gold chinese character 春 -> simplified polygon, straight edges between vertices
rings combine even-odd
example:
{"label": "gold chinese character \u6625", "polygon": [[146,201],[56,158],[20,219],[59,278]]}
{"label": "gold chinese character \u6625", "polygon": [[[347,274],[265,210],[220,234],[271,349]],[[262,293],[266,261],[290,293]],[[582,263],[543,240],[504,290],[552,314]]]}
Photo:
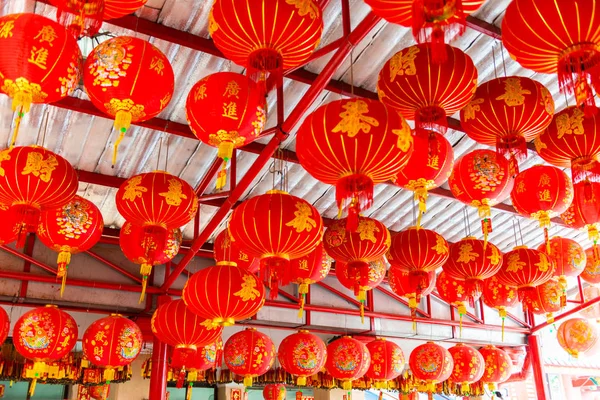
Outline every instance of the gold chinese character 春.
{"label": "gold chinese character \u6625", "polygon": [[232,101],[233,102],[225,103],[223,105],[223,112],[222,116],[228,118],[235,120],[238,120],[237,109],[237,105],[236,103]]}
{"label": "gold chinese character \u6625", "polygon": [[31,52],[28,62],[37,66],[42,69],[46,70],[48,66],[46,66],[48,55],[48,50],[42,47],[38,48],[33,45]]}
{"label": "gold chinese character \u6625", "polygon": [[372,126],[375,127],[379,126],[379,122],[375,118],[364,115],[369,112],[368,105],[365,101],[359,100],[354,101],[350,101],[343,105],[345,111],[339,114],[341,120],[332,130],[333,133],[341,132],[343,133],[347,133],[350,138],[356,136],[361,130],[365,133],[369,133]]}
{"label": "gold chinese character \u6625", "polygon": [[239,93],[241,89],[240,85],[235,81],[232,81],[228,82],[224,92],[222,96],[232,97],[236,97],[234,98],[239,99]]}
{"label": "gold chinese character \u6625", "polygon": [[53,44],[53,41],[58,38],[58,36],[55,31],[51,26],[43,26],[42,28],[34,38],[35,39],[37,39],[40,43],[47,42],[52,48]]}

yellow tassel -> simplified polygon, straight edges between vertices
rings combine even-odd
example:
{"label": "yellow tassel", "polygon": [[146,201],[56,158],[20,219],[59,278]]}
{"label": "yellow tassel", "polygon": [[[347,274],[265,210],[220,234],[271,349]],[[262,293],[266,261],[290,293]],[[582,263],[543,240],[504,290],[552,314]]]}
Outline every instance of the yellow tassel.
{"label": "yellow tassel", "polygon": [[29,393],[29,394],[31,397],[34,396],[37,382],[37,379],[33,379],[30,384]]}
{"label": "yellow tassel", "polygon": [[67,274],[65,273],[63,276],[61,281],[60,296],[62,299],[66,285]]}
{"label": "yellow tassel", "polygon": [[107,384],[111,384],[109,383],[114,380],[115,376],[115,370],[112,368],[106,368],[104,371],[103,377],[104,381],[106,381]]}
{"label": "yellow tassel", "polygon": [[342,389],[345,390],[349,391],[352,390],[352,381],[348,380],[344,380],[342,383]]}
{"label": "yellow tassel", "polygon": [[305,386],[307,384],[307,380],[306,376],[298,376],[297,380],[296,382],[297,386]]}
{"label": "yellow tassel", "polygon": [[307,294],[309,289],[309,284],[307,283],[303,283],[299,285],[298,293],[301,294]]}
{"label": "yellow tassel", "polygon": [[140,267],[140,274],[147,277],[148,276],[151,274],[152,269],[152,265],[148,263],[142,263]]}
{"label": "yellow tassel", "polygon": [[300,306],[298,314],[298,318],[302,318],[303,316],[304,307],[305,301],[305,294],[301,294],[300,296],[299,303],[300,301]]}
{"label": "yellow tassel", "polygon": [[413,310],[417,308],[418,306],[418,302],[417,304],[416,298],[415,296],[411,296],[408,300],[409,300],[408,303],[410,309]]}
{"label": "yellow tassel", "polygon": [[116,162],[118,154],[118,147],[123,139],[125,134],[125,132],[120,132],[118,137],[116,141],[115,141],[113,153],[112,162],[112,166],[113,168],[116,164]]}
{"label": "yellow tassel", "polygon": [[23,113],[29,113],[31,105],[33,101],[33,96],[31,92],[20,91],[15,93],[12,103],[12,110],[13,112],[18,110]]}
{"label": "yellow tassel", "polygon": [[227,181],[227,168],[226,170],[227,165],[227,161],[224,160],[222,164],[222,168],[219,172],[217,176],[216,183],[216,189],[219,190],[223,189],[226,185]]}
{"label": "yellow tassel", "polygon": [[428,381],[426,387],[426,391],[430,393],[431,393],[435,392],[436,388],[436,385],[434,381]]}
{"label": "yellow tassel", "polygon": [[197,370],[189,370],[187,376],[187,381],[190,382],[194,382],[198,380],[198,374]]}
{"label": "yellow tassel", "polygon": [[144,300],[145,294],[147,287],[147,276],[143,276],[142,281],[142,289],[138,304],[142,303]]}
{"label": "yellow tassel", "polygon": [[495,392],[496,391],[496,387],[495,383],[488,383],[487,386],[489,391]]}
{"label": "yellow tassel", "polygon": [[115,142],[114,147],[112,163],[113,168],[116,164],[118,151],[118,147],[123,139],[127,131],[130,127],[132,120],[132,114],[128,111],[124,110],[120,110],[115,114],[114,128],[119,132],[119,136]]}
{"label": "yellow tassel", "polygon": [[218,148],[218,152],[217,157],[222,159],[226,162],[232,158],[233,154],[234,147],[234,143],[230,141],[223,141],[219,144]]}
{"label": "yellow tassel", "polygon": [[554,321],[554,317],[552,312],[548,313],[546,315],[547,322],[548,324],[552,324]]}
{"label": "yellow tassel", "polygon": [[252,376],[245,376],[243,380],[243,385],[246,387],[252,387],[253,381],[253,380]]}
{"label": "yellow tassel", "polygon": [[[61,277],[62,277],[61,271],[62,272],[61,266],[66,266],[70,264],[71,260],[71,253],[68,251],[62,251],[58,253],[57,263],[59,267],[57,276]],[[63,272],[66,273],[66,270]]]}
{"label": "yellow tassel", "polygon": [[503,307],[499,307],[501,308],[498,308],[499,315],[502,320],[502,342],[504,342],[504,337],[505,328],[504,330],[505,324],[505,319],[507,316],[507,312],[505,308]]}
{"label": "yellow tassel", "polygon": [[459,318],[459,337],[463,338],[462,337],[462,326],[463,316],[466,315],[466,308],[464,304],[462,303],[461,302],[458,306]]}
{"label": "yellow tassel", "polygon": [[589,240],[595,243],[596,242],[597,242],[600,237],[598,229],[596,225],[595,224],[591,224],[587,226]]}
{"label": "yellow tassel", "polygon": [[192,391],[193,385],[190,383],[188,387],[187,393],[186,396],[186,400],[191,400],[192,398]]}
{"label": "yellow tassel", "polygon": [[23,116],[24,116],[23,108],[22,106],[16,111],[17,115],[15,119],[14,126],[13,134],[11,138],[10,149],[12,149],[13,148],[17,138]]}

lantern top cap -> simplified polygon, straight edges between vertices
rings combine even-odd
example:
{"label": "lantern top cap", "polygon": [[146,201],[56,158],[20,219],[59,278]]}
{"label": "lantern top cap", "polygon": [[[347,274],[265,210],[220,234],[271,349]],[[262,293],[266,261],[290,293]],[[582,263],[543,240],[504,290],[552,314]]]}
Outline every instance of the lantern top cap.
{"label": "lantern top cap", "polygon": [[528,246],[524,245],[518,245],[520,246],[516,246],[512,249],[514,250],[523,249],[528,249]]}
{"label": "lantern top cap", "polygon": [[266,194],[282,194],[289,195],[289,193],[285,191],[274,189],[267,191]]}
{"label": "lantern top cap", "polygon": [[123,317],[123,315],[118,313],[112,313],[111,312],[110,317],[121,318]]}
{"label": "lantern top cap", "polygon": [[462,240],[477,240],[477,238],[473,236],[467,236],[461,239]]}
{"label": "lantern top cap", "polygon": [[236,262],[228,261],[220,261],[215,264],[218,266],[226,266],[237,267],[237,263]]}
{"label": "lantern top cap", "polygon": [[302,329],[298,330],[298,333],[309,333],[309,331],[305,329]]}
{"label": "lantern top cap", "polygon": [[47,308],[58,308],[58,306],[53,304],[48,304],[44,306]]}

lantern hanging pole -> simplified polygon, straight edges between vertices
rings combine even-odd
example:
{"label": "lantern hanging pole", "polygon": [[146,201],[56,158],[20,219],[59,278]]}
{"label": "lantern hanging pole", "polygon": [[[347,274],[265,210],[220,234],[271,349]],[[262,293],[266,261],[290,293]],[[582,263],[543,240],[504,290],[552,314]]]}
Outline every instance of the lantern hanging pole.
{"label": "lantern hanging pole", "polygon": [[342,15],[342,19],[343,35],[345,37],[349,35],[351,31],[351,22],[350,7],[349,0],[341,0]]}
{"label": "lantern hanging pole", "polygon": [[531,353],[531,362],[536,390],[538,400],[546,400],[549,398],[545,381],[545,376],[541,354],[541,346],[539,340],[539,336],[535,335],[529,335],[528,338],[529,350]]}
{"label": "lantern hanging pole", "polygon": [[[167,345],[163,343],[154,335],[152,357],[152,373],[150,378],[149,395],[149,400],[166,400],[167,382]],[[169,296],[158,296],[158,305],[166,304],[171,300]]]}
{"label": "lantern hanging pole", "polygon": [[600,296],[589,300],[571,309],[566,311],[559,315],[554,317],[554,320],[552,324],[545,322],[535,326],[531,330],[532,334],[541,330],[551,325],[556,324],[562,320],[575,314],[593,305],[600,303]]}
{"label": "lantern hanging pole", "polygon": [[352,49],[373,29],[381,19],[370,12],[357,27],[333,56],[329,62],[322,71],[280,128],[278,133],[274,135],[244,176],[239,182],[229,197],[214,215],[205,228],[193,242],[189,253],[186,254],[161,288],[164,292],[169,289],[220,223],[225,218],[236,202],[245,192],[275,152],[281,142],[292,129],[300,122],[302,117],[318,97],[337,70],[347,57]]}

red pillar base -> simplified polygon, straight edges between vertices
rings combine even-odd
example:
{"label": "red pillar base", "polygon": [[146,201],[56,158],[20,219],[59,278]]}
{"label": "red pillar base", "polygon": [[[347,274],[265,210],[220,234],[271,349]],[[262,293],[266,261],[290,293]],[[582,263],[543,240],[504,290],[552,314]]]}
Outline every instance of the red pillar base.
{"label": "red pillar base", "polygon": [[[153,342],[152,365],[149,394],[149,400],[166,400],[167,382],[167,345],[161,342],[155,337]],[[158,299],[158,305],[171,301],[170,296],[160,296]]]}
{"label": "red pillar base", "polygon": [[535,335],[529,335],[528,338],[529,350],[531,353],[531,362],[538,400],[545,400],[549,399],[546,382],[540,342],[540,338]]}

